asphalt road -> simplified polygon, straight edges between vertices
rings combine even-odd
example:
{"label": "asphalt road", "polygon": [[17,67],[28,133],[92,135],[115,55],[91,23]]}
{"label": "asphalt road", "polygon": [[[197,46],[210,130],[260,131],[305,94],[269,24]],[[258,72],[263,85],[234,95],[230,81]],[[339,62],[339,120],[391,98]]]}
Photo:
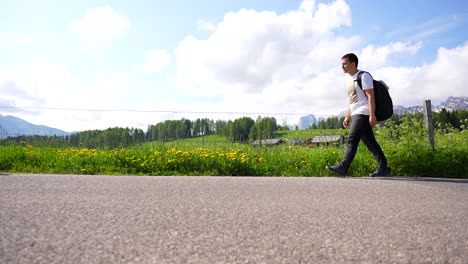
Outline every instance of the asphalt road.
{"label": "asphalt road", "polygon": [[0,175],[0,263],[468,263],[468,180],[397,178],[285,178],[263,177],[153,177],[34,175]]}

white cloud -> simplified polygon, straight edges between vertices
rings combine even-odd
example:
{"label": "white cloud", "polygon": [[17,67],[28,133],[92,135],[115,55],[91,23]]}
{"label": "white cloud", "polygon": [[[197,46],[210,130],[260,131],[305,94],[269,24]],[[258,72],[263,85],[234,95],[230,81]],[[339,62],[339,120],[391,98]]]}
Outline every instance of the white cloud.
{"label": "white cloud", "polygon": [[389,58],[393,56],[402,54],[413,55],[419,51],[422,47],[422,43],[420,42],[413,44],[410,42],[394,42],[383,46],[378,47],[373,45],[370,45],[363,49],[359,56],[359,60],[363,62],[358,66],[364,65],[365,63],[365,67],[370,70],[372,69],[376,69],[383,66],[388,62]]}
{"label": "white cloud", "polygon": [[320,3],[314,17],[314,24],[317,30],[324,32],[328,32],[328,31],[333,29],[344,25],[351,26],[351,15],[350,17],[351,12],[349,7],[344,0],[338,0],[333,3],[334,4],[328,5]]}
{"label": "white cloud", "polygon": [[[190,36],[183,40],[175,50],[177,72],[172,78],[179,94],[205,96],[220,96],[224,98],[224,105],[238,105],[241,101],[243,109],[254,111],[292,112],[299,111],[304,112],[321,111],[327,100],[319,100],[321,95],[328,96],[330,89],[335,90],[342,86],[336,85],[336,78],[341,78],[339,59],[362,40],[357,35],[346,38],[337,37],[334,32],[337,28],[351,25],[351,14],[349,6],[343,0],[339,0],[327,5],[321,3],[316,7],[314,1],[304,1],[297,10],[281,14],[243,9],[239,11],[226,14],[221,22],[216,25],[216,30],[206,39],[200,39]],[[337,104],[329,103],[327,109],[338,109]],[[335,72],[338,76],[330,76],[329,72]],[[344,94],[337,99],[343,102]],[[291,98],[297,100],[292,102]]]}
{"label": "white cloud", "polygon": [[14,47],[21,46],[29,46],[31,45],[33,41],[32,36],[31,36],[27,34],[15,32],[0,32],[0,47],[3,46],[10,46]]}
{"label": "white cloud", "polygon": [[67,87],[69,87],[71,78],[70,79],[71,74],[68,68],[62,64],[51,63],[42,58],[38,58],[28,65],[5,67],[0,67],[0,85],[5,93],[2,94],[3,97],[7,97],[15,101],[15,106],[30,107],[34,107],[57,95],[63,94]]}
{"label": "white cloud", "polygon": [[87,10],[83,18],[74,20],[71,25],[71,29],[80,34],[83,42],[83,49],[86,51],[94,51],[108,48],[114,40],[122,36],[129,27],[129,23],[127,18],[119,14],[110,6],[105,6]]}
{"label": "white cloud", "polygon": [[390,91],[395,104],[410,106],[413,105],[422,105],[423,101],[429,99],[436,103],[446,99],[450,96],[468,96],[468,75],[465,73],[468,68],[468,42],[454,49],[440,48],[434,62],[417,67],[410,68],[408,67],[402,67],[382,68],[376,71],[375,75],[384,80],[388,83],[391,89]]}
{"label": "white cloud", "polygon": [[204,20],[198,20],[197,23],[197,29],[201,31],[211,32],[215,31],[216,27],[214,24],[208,21]]}
{"label": "white cloud", "polygon": [[[79,76],[75,74],[65,65],[47,60],[43,58],[37,58],[29,64],[17,66],[0,66],[0,93],[2,98],[0,106],[9,107],[0,109],[2,113],[15,113],[14,115],[36,124],[42,124],[70,131],[88,129],[102,129],[127,122],[127,127],[134,121],[130,118],[125,120],[118,117],[119,112],[109,115],[113,118],[106,118],[108,113],[94,110],[101,110],[118,109],[124,107],[129,94],[132,90],[130,86],[132,76],[128,73],[120,73],[108,75],[99,75],[84,82],[84,76]],[[69,109],[85,109],[90,111],[73,111]]]}
{"label": "white cloud", "polygon": [[452,16],[444,16],[436,17],[422,23],[409,26],[405,26],[404,28],[395,30],[386,34],[387,37],[401,37],[412,40],[420,40],[428,37],[434,35],[441,33],[460,25],[461,22],[457,15]]}
{"label": "white cloud", "polygon": [[164,50],[150,50],[145,53],[146,60],[145,65],[144,65],[142,70],[146,72],[150,72],[155,73],[159,72],[163,67],[171,63],[171,56]]}
{"label": "white cloud", "polygon": [[315,6],[315,0],[303,0],[300,4],[299,9],[304,12],[309,14],[313,13]]}
{"label": "white cloud", "polygon": [[15,113],[15,116],[29,120],[36,124],[54,124],[60,127],[61,119],[61,115],[52,114],[40,110],[37,108],[71,106],[80,98],[79,93],[79,80],[73,76],[68,67],[62,64],[51,62],[43,58],[37,58],[29,64],[14,66],[4,66],[0,65],[0,93],[3,99],[7,101],[7,106],[12,108],[3,109],[4,113]]}
{"label": "white cloud", "polygon": [[[343,0],[338,0],[329,4],[317,4],[311,0],[304,0],[296,10],[280,14],[273,12],[261,12],[244,9],[226,14],[220,23],[213,25],[199,21],[199,29],[207,29],[208,36],[204,39],[188,36],[178,44],[173,55],[164,50],[150,50],[145,53],[145,64],[139,70],[150,72],[159,72],[174,60],[177,71],[171,78],[177,94],[172,94],[171,87],[157,83],[146,83],[145,74],[132,74],[124,72],[81,76],[65,65],[42,58],[37,59],[26,65],[14,66],[0,66],[0,106],[49,107],[72,109],[104,110],[127,109],[133,111],[71,111],[47,110],[18,112],[19,116],[29,121],[68,130],[99,129],[116,126],[126,127],[135,126],[145,129],[147,125],[168,119],[208,117],[215,119],[232,119],[252,113],[252,119],[261,113],[276,113],[275,117],[281,122],[284,118],[295,121],[301,115],[311,113],[322,116],[338,114],[346,108],[347,100],[345,88],[350,77],[341,71],[340,59],[343,54],[355,51],[359,56],[361,68],[370,71],[375,78],[385,80],[391,87],[390,91],[395,104],[410,105],[420,105],[426,98],[437,102],[451,96],[468,96],[468,76],[465,72],[468,67],[468,42],[456,48],[440,48],[435,61],[416,67],[396,67],[392,61],[399,56],[411,56],[421,51],[424,47],[419,43],[397,41],[382,45],[368,45],[363,48],[361,36],[341,36],[338,29],[351,26],[351,10]],[[82,19],[73,22],[72,28],[80,33],[88,51],[109,47],[115,39],[122,36],[128,27],[128,21],[108,6],[88,11]],[[234,112],[239,114],[228,114],[215,112]],[[189,113],[194,111],[214,113]],[[153,112],[144,110],[162,110]]]}
{"label": "white cloud", "polygon": [[[283,82],[292,79],[302,80],[307,75],[320,73],[310,71],[326,68],[336,64],[336,58],[346,51],[351,45],[356,43],[356,38],[351,38],[351,42],[343,43],[336,41],[333,30],[341,26],[346,26],[350,24],[350,10],[344,1],[338,0],[329,5],[321,5],[315,10],[313,1],[303,2],[298,10],[279,15],[273,12],[261,12],[243,9],[239,11],[226,14],[223,21],[216,25],[216,29],[205,41],[189,36],[175,50],[177,69],[174,82],[183,94],[195,92],[208,95],[223,95],[240,92],[257,93],[267,90],[274,84],[279,85]],[[327,49],[326,53],[313,51],[316,46],[321,46]]]}
{"label": "white cloud", "polygon": [[202,39],[189,36],[183,40],[175,50],[175,55],[177,71],[172,80],[179,94],[198,96],[216,96],[223,99],[222,103],[210,105],[213,111],[221,110],[235,112],[266,113],[313,113],[317,115],[335,115],[346,109],[347,103],[345,88],[350,77],[342,72],[340,66],[340,59],[343,54],[354,51],[359,55],[361,66],[372,73],[378,79],[384,79],[392,88],[391,92],[396,104],[412,105],[421,103],[423,99],[443,100],[449,96],[468,95],[465,74],[467,59],[464,52],[465,46],[454,49],[440,49],[436,62],[414,68],[391,68],[393,60],[401,56],[413,56],[423,48],[422,43],[396,41],[380,46],[371,44],[361,49],[362,40],[360,36],[341,36],[335,33],[336,29],[351,26],[351,10],[344,1],[339,0],[329,4],[317,4],[313,1],[303,1],[298,9],[282,14],[271,12],[260,12],[244,9],[226,14],[209,37]]}

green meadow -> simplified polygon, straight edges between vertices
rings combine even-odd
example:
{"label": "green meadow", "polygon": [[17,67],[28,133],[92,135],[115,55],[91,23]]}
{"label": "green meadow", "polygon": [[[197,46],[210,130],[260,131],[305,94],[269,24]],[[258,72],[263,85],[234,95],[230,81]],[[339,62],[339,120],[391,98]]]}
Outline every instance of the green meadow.
{"label": "green meadow", "polygon": [[[227,176],[333,176],[324,166],[336,164],[343,156],[346,146],[326,145],[316,147],[304,146],[293,146],[286,143],[290,139],[306,139],[316,135],[346,134],[348,130],[317,130],[281,131],[276,136],[285,139],[285,144],[274,146],[255,146],[230,142],[224,137],[213,135],[195,138],[165,142],[154,141],[127,148],[103,149],[35,147],[24,141],[19,145],[0,146],[0,171],[14,173],[98,174],[103,175],[185,175],[210,176],[214,175]],[[393,175],[405,176],[468,178],[468,130],[436,130],[434,150],[428,143],[426,132],[420,123],[410,119],[397,126],[391,122],[375,129],[375,134],[387,157]],[[376,168],[376,162],[365,146],[361,145],[349,172],[350,176],[366,176]]]}

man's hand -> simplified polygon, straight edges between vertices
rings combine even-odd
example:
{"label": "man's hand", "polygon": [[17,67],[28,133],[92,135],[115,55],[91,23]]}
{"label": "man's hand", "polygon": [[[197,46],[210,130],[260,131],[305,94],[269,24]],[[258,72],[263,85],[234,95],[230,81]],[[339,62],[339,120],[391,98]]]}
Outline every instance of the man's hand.
{"label": "man's hand", "polygon": [[375,115],[374,113],[374,115],[370,115],[369,120],[370,126],[373,127],[377,124],[377,119]]}
{"label": "man's hand", "polygon": [[349,106],[348,107],[345,118],[343,122],[343,126],[346,128],[350,127],[349,126],[349,122],[351,117],[351,110]]}
{"label": "man's hand", "polygon": [[349,122],[350,118],[347,116],[346,116],[343,122],[343,126],[346,128],[350,127],[349,126]]}

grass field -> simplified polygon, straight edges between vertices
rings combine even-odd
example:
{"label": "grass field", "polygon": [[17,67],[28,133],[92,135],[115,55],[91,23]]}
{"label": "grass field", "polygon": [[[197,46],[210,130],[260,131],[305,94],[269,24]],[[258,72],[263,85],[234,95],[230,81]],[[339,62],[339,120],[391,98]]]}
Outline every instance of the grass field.
{"label": "grass field", "polygon": [[[327,146],[313,147],[288,145],[253,147],[248,144],[231,143],[226,138],[214,135],[203,137],[167,142],[153,142],[129,148],[111,149],[47,148],[36,148],[23,141],[20,146],[8,146],[0,147],[0,171],[7,172],[39,173],[92,174],[127,175],[193,175],[272,176],[331,176],[324,166],[336,164],[343,157],[345,146]],[[376,136],[386,155],[394,175],[405,176],[445,177],[468,178],[468,130],[436,134],[436,148],[432,149],[428,144],[423,130],[409,126],[376,129]],[[352,176],[366,176],[375,169],[376,163],[368,150],[362,145],[348,173]],[[306,139],[316,135],[346,134],[347,130],[303,130],[299,131],[284,131],[277,135],[284,139]]]}

